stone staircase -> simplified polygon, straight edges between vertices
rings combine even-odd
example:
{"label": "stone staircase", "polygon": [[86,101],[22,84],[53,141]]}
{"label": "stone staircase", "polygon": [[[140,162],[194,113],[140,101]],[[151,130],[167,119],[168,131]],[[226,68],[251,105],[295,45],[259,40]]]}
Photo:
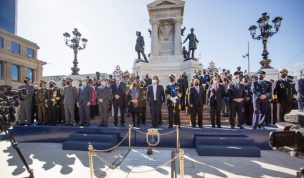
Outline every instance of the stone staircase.
{"label": "stone staircase", "polygon": [[260,149],[256,146],[253,139],[244,135],[197,135],[195,138],[195,145],[197,152],[199,156],[218,156],[239,157],[260,157],[261,155]]}

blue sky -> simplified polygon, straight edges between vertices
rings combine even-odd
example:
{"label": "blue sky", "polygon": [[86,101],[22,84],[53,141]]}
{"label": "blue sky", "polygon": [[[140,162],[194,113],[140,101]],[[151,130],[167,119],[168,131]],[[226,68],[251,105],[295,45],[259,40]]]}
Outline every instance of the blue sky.
{"label": "blue sky", "polygon": [[[38,44],[40,48],[38,58],[48,63],[44,68],[43,75],[70,75],[73,58],[72,50],[65,46],[62,34],[66,32],[71,33],[74,27],[78,28],[85,38],[89,40],[87,47],[84,51],[80,51],[78,57],[79,61],[80,73],[89,73],[102,72],[111,73],[118,63],[123,70],[131,71],[136,54],[134,47],[136,38],[135,31],[141,30],[146,42],[146,53],[150,53],[150,39],[147,30],[150,26],[149,17],[146,5],[153,0],[26,0],[18,0],[18,21],[17,34]],[[212,59],[219,68],[227,68],[233,71],[238,65],[247,70],[247,60],[241,57],[247,52],[247,42],[250,42],[250,55],[251,71],[257,71],[260,67],[259,62],[261,58],[262,48],[262,42],[251,38],[248,27],[256,22],[263,12],[268,12],[271,20],[278,15],[283,17],[282,25],[279,32],[270,38],[268,45],[269,57],[273,61],[271,65],[276,68],[286,67],[304,61],[304,16],[304,0],[202,0],[186,0],[183,26],[187,27],[186,34],[192,26],[200,42],[196,54],[205,68]]]}

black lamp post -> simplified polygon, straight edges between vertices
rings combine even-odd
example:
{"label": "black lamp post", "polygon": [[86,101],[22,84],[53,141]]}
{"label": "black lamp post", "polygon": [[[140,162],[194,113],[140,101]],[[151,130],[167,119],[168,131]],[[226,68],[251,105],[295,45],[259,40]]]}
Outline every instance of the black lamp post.
{"label": "black lamp post", "polygon": [[[65,37],[65,41],[66,45],[72,49],[73,49],[74,55],[73,67],[71,68],[72,72],[72,75],[79,75],[79,71],[77,57],[78,51],[85,49],[86,45],[86,44],[88,40],[84,38],[81,38],[81,33],[77,30],[79,29],[75,28],[74,29],[72,32],[74,36],[71,40],[70,38],[70,34],[66,32],[62,35]],[[80,41],[82,41],[82,46],[80,45]]]}
{"label": "black lamp post", "polygon": [[[262,40],[263,46],[263,52],[262,54],[263,58],[260,62],[261,66],[262,64],[262,69],[269,68],[273,68],[268,65],[272,62],[271,61],[268,57],[269,52],[267,50],[267,46],[268,38],[275,34],[279,31],[279,28],[283,19],[282,17],[275,17],[272,21],[274,27],[268,23],[269,21],[269,16],[267,13],[263,13],[262,15],[263,16],[259,18],[257,22],[260,30],[260,34],[256,36],[256,30],[258,27],[254,25],[250,26],[249,29],[250,32],[253,39]],[[273,27],[275,31],[272,31]]]}

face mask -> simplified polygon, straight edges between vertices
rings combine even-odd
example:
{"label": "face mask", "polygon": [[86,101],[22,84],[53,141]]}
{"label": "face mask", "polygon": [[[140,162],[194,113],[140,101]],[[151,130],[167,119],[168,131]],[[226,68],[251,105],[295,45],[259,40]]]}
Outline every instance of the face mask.
{"label": "face mask", "polygon": [[157,84],[157,80],[152,80],[152,84]]}
{"label": "face mask", "polygon": [[239,79],[235,79],[234,81],[235,83],[239,83],[240,82]]}
{"label": "face mask", "polygon": [[104,86],[107,84],[105,82],[101,82],[101,85]]}
{"label": "face mask", "polygon": [[259,80],[263,80],[264,78],[264,76],[260,75],[259,78]]}
{"label": "face mask", "polygon": [[284,78],[288,75],[285,74],[281,74],[281,78]]}

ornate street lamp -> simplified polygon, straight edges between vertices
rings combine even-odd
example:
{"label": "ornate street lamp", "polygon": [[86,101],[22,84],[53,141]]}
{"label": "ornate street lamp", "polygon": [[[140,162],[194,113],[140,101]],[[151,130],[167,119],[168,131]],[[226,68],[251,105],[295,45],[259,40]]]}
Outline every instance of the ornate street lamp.
{"label": "ornate street lamp", "polygon": [[[81,38],[81,34],[78,30],[77,28],[74,28],[73,32],[72,30],[73,37],[74,38],[70,39],[70,34],[66,32],[62,35],[65,37],[65,44],[72,49],[73,49],[74,55],[73,67],[71,68],[72,72],[72,75],[79,75],[79,71],[77,57],[78,51],[85,49],[86,45],[86,44],[88,41],[87,39],[83,38]],[[82,41],[82,45],[80,45],[80,41]]]}
{"label": "ornate street lamp", "polygon": [[[268,65],[272,62],[271,61],[268,57],[269,52],[267,50],[267,46],[268,38],[275,34],[279,31],[279,28],[283,19],[282,17],[275,17],[272,21],[274,27],[268,23],[269,21],[269,16],[267,13],[263,13],[262,15],[263,16],[259,18],[257,22],[258,23],[258,27],[254,25],[250,26],[249,29],[251,35],[253,39],[260,40],[262,40],[263,46],[263,52],[262,54],[263,58],[260,62],[261,66],[262,64],[262,69],[269,68],[273,68]],[[259,28],[260,30],[260,34],[256,36],[256,29]],[[272,31],[273,27],[275,31]]]}

